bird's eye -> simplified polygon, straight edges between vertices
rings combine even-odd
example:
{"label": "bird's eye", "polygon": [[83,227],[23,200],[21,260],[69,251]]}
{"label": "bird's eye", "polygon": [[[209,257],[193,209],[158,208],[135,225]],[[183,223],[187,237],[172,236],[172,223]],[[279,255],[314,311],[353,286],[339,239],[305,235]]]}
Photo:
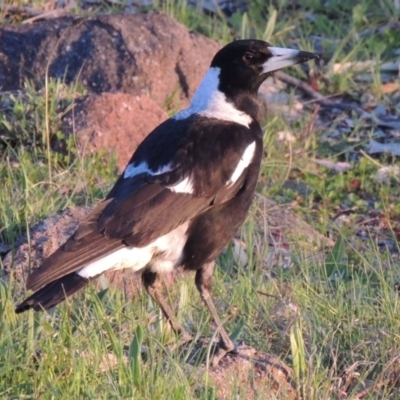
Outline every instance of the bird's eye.
{"label": "bird's eye", "polygon": [[254,55],[251,53],[245,53],[244,57],[243,55],[243,60],[247,62],[252,61],[254,59]]}

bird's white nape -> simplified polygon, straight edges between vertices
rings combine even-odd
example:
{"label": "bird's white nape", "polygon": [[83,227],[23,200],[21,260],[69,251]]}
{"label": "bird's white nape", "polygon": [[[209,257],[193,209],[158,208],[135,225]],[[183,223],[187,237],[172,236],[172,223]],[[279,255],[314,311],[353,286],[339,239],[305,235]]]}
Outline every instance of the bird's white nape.
{"label": "bird's white nape", "polygon": [[172,119],[179,120],[185,119],[195,114],[210,118],[214,118],[225,121],[237,123],[248,127],[252,121],[252,118],[246,113],[235,108],[233,103],[228,101],[224,93],[219,90],[219,78],[221,69],[216,67],[210,67],[200,84],[194,95],[190,106],[186,109],[176,114]]}

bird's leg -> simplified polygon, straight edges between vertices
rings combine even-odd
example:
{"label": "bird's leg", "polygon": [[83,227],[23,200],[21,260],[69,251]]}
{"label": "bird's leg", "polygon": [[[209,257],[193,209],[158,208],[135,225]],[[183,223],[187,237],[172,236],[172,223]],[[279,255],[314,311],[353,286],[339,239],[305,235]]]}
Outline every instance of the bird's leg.
{"label": "bird's leg", "polygon": [[217,366],[219,362],[225,355],[225,354],[234,350],[235,346],[223,326],[211,297],[210,293],[212,276],[215,262],[210,262],[212,263],[205,264],[201,269],[197,270],[195,280],[196,286],[202,298],[206,304],[208,308],[211,313],[214,320],[217,325],[217,329],[219,333],[220,337],[220,341],[218,351],[214,355],[211,363],[213,367]]}
{"label": "bird's leg", "polygon": [[145,271],[142,275],[142,280],[145,288],[149,295],[151,296],[161,309],[165,317],[168,321],[175,333],[180,335],[180,345],[193,339],[192,335],[184,329],[180,323],[177,320],[164,295],[161,281],[158,274],[150,271]]}

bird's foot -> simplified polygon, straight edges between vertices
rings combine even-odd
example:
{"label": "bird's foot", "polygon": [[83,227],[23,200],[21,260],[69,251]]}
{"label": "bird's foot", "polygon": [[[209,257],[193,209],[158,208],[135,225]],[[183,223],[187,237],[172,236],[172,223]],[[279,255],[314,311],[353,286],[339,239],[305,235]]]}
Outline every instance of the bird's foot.
{"label": "bird's foot", "polygon": [[237,348],[233,342],[227,343],[220,342],[218,345],[216,350],[211,360],[211,367],[215,368],[216,367],[217,367],[222,358],[228,353],[230,353],[237,354],[238,352]]}
{"label": "bird's foot", "polygon": [[180,330],[182,331],[177,332],[177,338],[171,343],[166,346],[170,351],[175,351],[175,350],[180,348],[186,344],[192,342],[194,338],[192,334],[185,330]]}
{"label": "bird's foot", "polygon": [[180,333],[180,336],[177,343],[177,347],[179,347],[187,343],[192,341],[194,339],[193,335],[188,332],[188,331],[185,330]]}

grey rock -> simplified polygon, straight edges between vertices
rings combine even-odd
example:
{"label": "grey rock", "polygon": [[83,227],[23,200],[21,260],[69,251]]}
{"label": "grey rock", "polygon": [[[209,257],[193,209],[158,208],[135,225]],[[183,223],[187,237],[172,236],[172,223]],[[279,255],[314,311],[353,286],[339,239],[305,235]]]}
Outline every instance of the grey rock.
{"label": "grey rock", "polygon": [[158,104],[163,105],[173,97],[177,107],[186,105],[219,47],[215,42],[201,35],[191,32],[185,27],[166,15],[153,13],[145,15],[127,15],[97,16],[90,18],[82,18],[66,17],[43,21],[32,24],[12,25],[0,27],[0,88],[4,91],[14,90],[23,88],[25,80],[30,78],[39,88],[43,83],[47,73],[49,77],[61,79],[67,83],[81,82],[89,92],[97,93],[118,91],[133,94],[147,94]]}

